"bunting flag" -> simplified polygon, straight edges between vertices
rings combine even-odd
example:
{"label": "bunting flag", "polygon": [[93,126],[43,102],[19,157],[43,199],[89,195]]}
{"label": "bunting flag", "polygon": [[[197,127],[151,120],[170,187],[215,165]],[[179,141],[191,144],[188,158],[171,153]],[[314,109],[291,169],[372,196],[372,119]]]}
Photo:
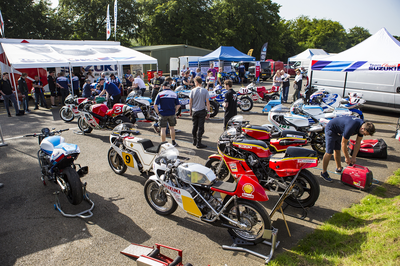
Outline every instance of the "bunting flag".
{"label": "bunting flag", "polygon": [[116,39],[117,24],[117,0],[115,0],[114,7],[114,27],[115,37]]}
{"label": "bunting flag", "polygon": [[4,37],[4,21],[0,10],[0,32],[3,37]]}
{"label": "bunting flag", "polygon": [[111,32],[110,20],[109,13],[109,4],[107,7],[107,11],[106,26],[106,40],[108,40],[110,36]]}

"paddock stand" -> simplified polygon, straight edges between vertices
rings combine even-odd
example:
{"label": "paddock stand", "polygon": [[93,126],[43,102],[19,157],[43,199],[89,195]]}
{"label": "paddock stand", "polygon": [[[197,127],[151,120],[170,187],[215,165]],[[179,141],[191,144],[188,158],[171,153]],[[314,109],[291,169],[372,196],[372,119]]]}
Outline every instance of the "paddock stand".
{"label": "paddock stand", "polygon": [[82,187],[83,191],[83,199],[91,205],[92,206],[88,209],[78,213],[74,214],[68,214],[66,213],[62,210],[58,195],[59,195],[61,191],[57,191],[53,193],[55,195],[56,199],[56,203],[54,204],[54,208],[60,212],[63,216],[71,218],[79,217],[84,219],[92,217],[93,215],[92,211],[95,205],[93,201],[89,198],[88,194],[86,191],[86,187],[87,183],[85,182]]}
{"label": "paddock stand", "polygon": [[[270,254],[267,256],[242,247],[238,247],[238,245],[256,245],[256,243],[247,241],[233,236],[234,235],[231,229],[227,229],[232,238],[234,242],[231,246],[223,245],[222,248],[230,250],[246,252],[265,259],[266,264],[271,260],[275,250],[281,242],[277,240],[278,229],[272,227],[272,230],[264,230],[263,238],[265,239],[261,243],[271,246]],[[282,207],[285,199],[290,193],[295,186],[295,182],[298,176],[302,169],[302,167],[297,174],[293,179],[290,184],[285,190],[273,208],[269,216],[272,218],[277,211],[280,210],[282,214],[289,236],[291,236],[285,217]],[[268,243],[267,239],[271,239],[272,236],[272,241]]]}
{"label": "paddock stand", "polygon": [[1,126],[0,124],[0,139],[1,137],[0,147],[4,146],[8,146],[8,144],[4,142],[2,131]]}

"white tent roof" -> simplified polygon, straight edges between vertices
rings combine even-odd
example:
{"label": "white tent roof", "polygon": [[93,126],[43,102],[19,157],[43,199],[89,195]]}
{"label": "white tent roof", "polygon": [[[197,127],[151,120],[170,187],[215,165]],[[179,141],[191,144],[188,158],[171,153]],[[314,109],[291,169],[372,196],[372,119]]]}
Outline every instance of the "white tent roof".
{"label": "white tent roof", "polygon": [[309,60],[315,55],[330,55],[322,49],[306,49],[305,51],[301,52],[301,53],[289,58],[288,61],[304,61]]}
{"label": "white tent roof", "polygon": [[400,70],[399,66],[400,62],[400,42],[393,37],[385,28],[383,28],[367,39],[355,46],[338,54],[319,60],[312,60],[312,70],[333,71],[344,71],[348,72],[357,71],[395,71]]}
{"label": "white tent roof", "polygon": [[119,42],[85,41],[29,40],[29,43],[21,43],[21,40],[15,41],[0,40],[1,46],[7,58],[9,64],[14,68],[58,67],[67,66],[96,65],[108,65],[117,64],[121,65],[134,64],[157,64],[157,59],[126,47],[120,46]]}

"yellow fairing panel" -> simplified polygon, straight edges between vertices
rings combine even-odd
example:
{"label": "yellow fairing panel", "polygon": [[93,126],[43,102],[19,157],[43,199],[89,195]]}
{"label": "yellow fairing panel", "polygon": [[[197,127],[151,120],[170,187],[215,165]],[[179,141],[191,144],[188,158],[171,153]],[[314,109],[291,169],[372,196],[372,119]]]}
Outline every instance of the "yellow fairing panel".
{"label": "yellow fairing panel", "polygon": [[201,211],[198,208],[193,198],[188,197],[181,195],[182,200],[183,208],[186,212],[197,217],[201,217],[202,215]]}

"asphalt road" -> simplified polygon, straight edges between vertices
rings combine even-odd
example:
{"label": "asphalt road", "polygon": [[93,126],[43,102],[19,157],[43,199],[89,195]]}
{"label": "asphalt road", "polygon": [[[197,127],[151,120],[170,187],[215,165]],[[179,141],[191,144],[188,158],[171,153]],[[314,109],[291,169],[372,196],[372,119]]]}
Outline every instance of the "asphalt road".
{"label": "asphalt road", "polygon": [[[70,123],[63,122],[59,117],[57,108],[49,110],[41,109],[20,117],[7,117],[4,106],[0,105],[0,123],[5,141],[9,146],[0,147],[0,182],[5,184],[0,190],[0,265],[136,265],[134,260],[119,253],[131,243],[151,246],[157,243],[183,249],[183,261],[198,265],[263,265],[263,260],[250,254],[223,250],[220,245],[228,245],[232,243],[226,229],[214,227],[186,214],[180,209],[168,217],[158,216],[147,204],[143,194],[144,177],[132,175],[128,172],[121,176],[115,174],[108,165],[107,154],[109,147],[109,131],[94,130],[90,135],[79,135],[76,120]],[[82,179],[87,185],[88,194],[95,204],[94,215],[90,219],[66,218],[54,209],[55,197],[53,193],[58,187],[51,182],[45,187],[40,180],[40,171],[36,155],[38,143],[36,138],[21,138],[25,134],[39,132],[44,127],[60,129],[69,128],[63,135],[67,142],[77,144],[82,151],[76,163],[89,166],[89,174]],[[345,186],[339,182],[340,176],[334,173],[335,164],[332,160],[328,169],[335,181],[328,184],[319,177],[321,165],[311,171],[316,175],[321,187],[321,194],[315,206],[309,210],[307,218],[303,220],[286,216],[292,237],[288,236],[281,214],[277,213],[272,219],[274,227],[279,229],[278,238],[279,242],[278,253],[290,248],[333,214],[357,202],[368,193]],[[399,142],[393,138],[399,113],[383,113],[372,110],[364,110],[365,118],[375,123],[377,129],[376,138],[383,138],[388,145],[388,156],[387,160],[367,159],[358,158],[357,163],[369,167],[376,179],[383,183],[399,166]],[[196,162],[204,164],[208,156],[216,152],[216,140],[222,132],[222,113],[215,118],[207,121],[204,142],[209,148],[202,150],[196,150]],[[180,146],[192,148],[191,141],[191,119],[186,113],[179,119],[177,128],[183,131],[177,134],[177,141]],[[267,123],[267,115],[260,113],[264,104],[256,104],[250,114],[242,114],[255,125]],[[150,124],[140,123],[138,127],[142,137],[151,139],[155,142],[159,142],[161,138],[152,131]],[[62,194],[60,198],[65,211],[72,212],[89,207],[85,202],[78,206],[71,206]],[[269,213],[278,198],[275,194],[270,194],[270,200],[263,204]],[[269,254],[269,247],[261,244],[250,249],[266,254]],[[300,215],[301,210],[289,207],[285,210],[285,214]]]}

